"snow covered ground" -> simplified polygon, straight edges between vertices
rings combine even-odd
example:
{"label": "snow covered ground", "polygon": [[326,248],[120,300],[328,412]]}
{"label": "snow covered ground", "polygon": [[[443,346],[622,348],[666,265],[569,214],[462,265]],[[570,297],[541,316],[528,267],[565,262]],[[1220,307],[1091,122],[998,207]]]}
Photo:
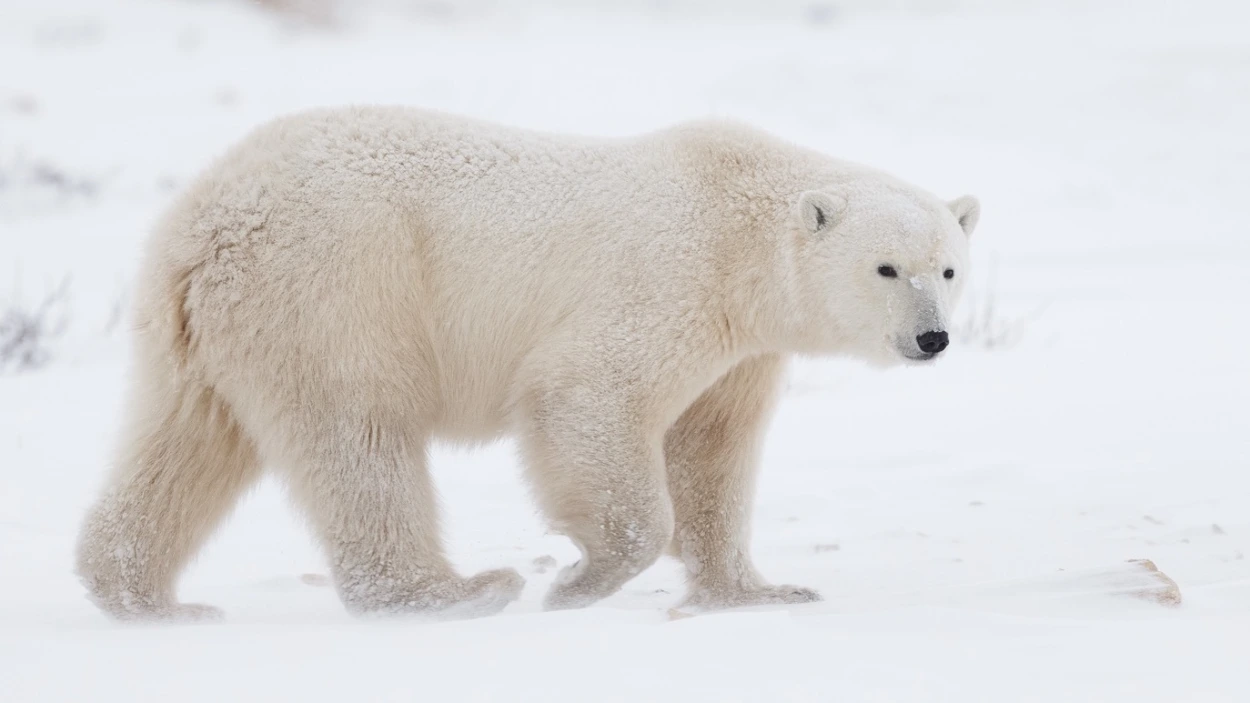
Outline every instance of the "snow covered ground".
{"label": "snow covered ground", "polygon": [[[307,27],[227,0],[5,0],[0,6],[0,303],[35,304],[69,275],[66,327],[42,370],[0,376],[0,701],[127,700],[1250,701],[1250,204],[1250,11],[1244,2],[932,2],[734,3],[718,13],[713,3],[547,4],[376,2],[325,27]],[[277,486],[267,483],[243,505],[182,582],[184,598],[226,608],[225,622],[183,627],[120,627],[89,606],[70,572],[74,532],[103,475],[117,424],[127,351],[124,330],[112,321],[146,230],[176,188],[258,121],[304,106],[357,102],[413,103],[541,129],[623,135],[709,114],[744,119],[811,146],[881,167],[949,197],[972,191],[985,205],[974,243],[976,286],[963,311],[961,341],[937,367],[877,372],[846,361],[805,362],[796,369],[768,442],[755,524],[756,560],[771,579],[821,588],[824,603],[669,620],[682,588],[676,563],[657,564],[615,597],[584,611],[543,614],[538,604],[555,571],[533,565],[545,555],[567,564],[576,550],[544,529],[521,483],[511,446],[437,452],[434,461],[455,561],[465,571],[513,565],[530,579],[522,600],[494,618],[441,624],[352,621],[329,589],[304,582],[325,565]],[[1179,585],[1185,603],[1176,609],[1114,593],[1133,559],[1150,559]]]}

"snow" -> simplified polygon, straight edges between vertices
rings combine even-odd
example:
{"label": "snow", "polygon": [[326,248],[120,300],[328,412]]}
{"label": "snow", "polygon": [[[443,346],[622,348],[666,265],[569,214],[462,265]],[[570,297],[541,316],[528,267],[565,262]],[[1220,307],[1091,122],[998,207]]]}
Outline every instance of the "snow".
{"label": "snow", "polygon": [[[0,9],[0,309],[10,296],[33,306],[69,275],[68,326],[44,369],[0,377],[0,700],[302,700],[1235,701],[1250,699],[1245,653],[1250,645],[1250,357],[1247,209],[1250,168],[1250,7],[1235,0],[1190,3],[894,2],[711,4],[534,4],[374,2],[328,28],[304,26],[238,3],[179,0],[7,0]],[[351,620],[319,577],[325,564],[277,485],[265,484],[245,502],[184,578],[182,598],[225,608],[224,622],[176,627],[119,626],[91,607],[70,572],[78,520],[101,482],[116,431],[127,359],[125,332],[110,320],[131,276],[144,233],[178,186],[259,121],[304,106],[357,102],[410,103],[552,131],[624,135],[710,114],[743,119],[813,147],[889,170],[948,197],[975,192],[985,207],[973,244],[974,270],[952,347],[935,367],[877,371],[849,361],[805,361],[796,368],[766,446],[754,531],[756,562],[771,580],[820,588],[824,603],[670,619],[682,591],[680,563],[667,558],[610,599],[583,611],[542,613],[542,595],[577,549],[543,530],[508,443],[473,450],[442,447],[433,457],[452,555],[464,573],[513,566],[529,579],[521,600],[493,618],[445,623]],[[1116,594],[1142,579],[1129,560],[1150,559],[1180,587],[1179,608]]]}

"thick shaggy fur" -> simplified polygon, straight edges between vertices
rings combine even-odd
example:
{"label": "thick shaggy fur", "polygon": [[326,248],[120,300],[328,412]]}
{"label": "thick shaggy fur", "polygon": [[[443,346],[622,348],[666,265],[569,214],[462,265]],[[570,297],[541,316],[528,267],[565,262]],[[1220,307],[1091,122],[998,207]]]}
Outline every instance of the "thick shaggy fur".
{"label": "thick shaggy fur", "polygon": [[[748,557],[749,521],[757,456],[788,354],[846,354],[885,363],[916,357],[916,334],[943,328],[966,268],[966,239],[978,212],[970,197],[949,204],[888,176],[789,145],[742,126],[695,123],[633,139],[603,140],[543,135],[407,108],[361,108],[307,112],[263,126],[218,162],[179,199],[150,240],[138,287],[136,361],[126,432],[114,473],[83,527],[76,568],[98,606],[121,619],[207,616],[214,608],[179,604],[174,593],[178,574],[265,466],[280,473],[317,532],[343,603],[354,613],[486,614],[518,597],[523,579],[510,568],[460,577],[444,555],[425,452],[432,438],[477,442],[515,435],[535,494],[551,525],[577,543],[583,554],[545,596],[549,608],[580,607],[610,595],[668,550],[689,568],[689,604],[708,607],[814,601],[811,589],[767,584]],[[887,263],[897,268],[899,280],[886,280],[876,269]]]}

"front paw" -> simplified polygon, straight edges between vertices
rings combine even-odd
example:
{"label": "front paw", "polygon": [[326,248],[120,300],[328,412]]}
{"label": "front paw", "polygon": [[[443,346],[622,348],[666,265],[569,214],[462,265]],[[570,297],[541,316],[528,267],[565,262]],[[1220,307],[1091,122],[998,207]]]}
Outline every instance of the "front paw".
{"label": "front paw", "polygon": [[707,610],[766,605],[788,605],[818,602],[824,599],[815,589],[791,585],[767,585],[747,588],[718,589],[714,588],[697,588],[690,593],[681,607],[690,609]]}

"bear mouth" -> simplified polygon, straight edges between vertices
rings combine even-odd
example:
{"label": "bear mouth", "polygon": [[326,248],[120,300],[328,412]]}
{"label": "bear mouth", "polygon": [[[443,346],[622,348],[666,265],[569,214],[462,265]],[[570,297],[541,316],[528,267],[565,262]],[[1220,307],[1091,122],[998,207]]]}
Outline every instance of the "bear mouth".
{"label": "bear mouth", "polygon": [[904,353],[903,356],[910,361],[921,362],[929,361],[933,359],[939,354],[936,353],[922,352],[918,354],[910,354]]}

